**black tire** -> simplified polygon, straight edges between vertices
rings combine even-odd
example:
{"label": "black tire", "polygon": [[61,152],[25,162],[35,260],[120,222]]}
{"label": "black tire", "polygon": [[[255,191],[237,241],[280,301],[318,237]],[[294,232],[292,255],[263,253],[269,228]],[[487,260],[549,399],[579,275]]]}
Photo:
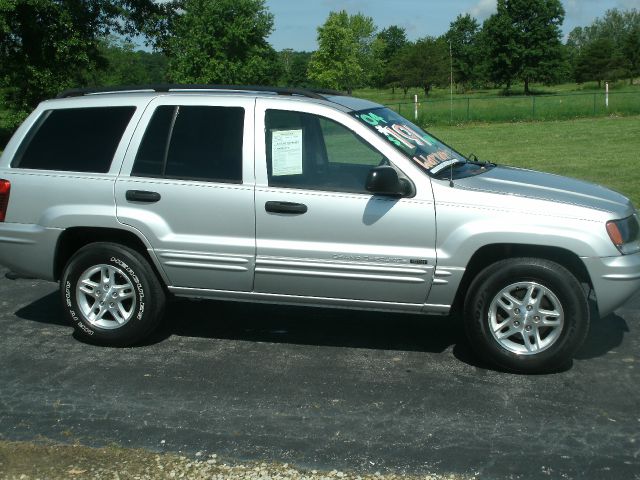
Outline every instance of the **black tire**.
{"label": "black tire", "polygon": [[590,323],[587,297],[580,283],[572,273],[562,266],[549,260],[530,258],[513,258],[494,263],[479,273],[468,289],[465,301],[465,330],[472,347],[482,358],[503,369],[521,373],[543,373],[560,370],[570,363],[574,355],[586,338]]}
{"label": "black tire", "polygon": [[76,252],[66,265],[62,276],[60,285],[64,309],[77,334],[82,338],[92,343],[111,346],[128,346],[134,344],[149,335],[158,325],[162,318],[165,301],[165,294],[154,271],[146,259],[138,252],[122,245],[105,242],[100,242],[87,245]]}

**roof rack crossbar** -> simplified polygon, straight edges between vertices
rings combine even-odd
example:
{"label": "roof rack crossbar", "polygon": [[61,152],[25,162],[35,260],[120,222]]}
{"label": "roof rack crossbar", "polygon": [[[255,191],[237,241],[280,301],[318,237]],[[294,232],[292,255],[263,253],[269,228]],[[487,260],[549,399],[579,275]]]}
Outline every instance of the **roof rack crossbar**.
{"label": "roof rack crossbar", "polygon": [[150,91],[155,92],[184,91],[195,91],[199,90],[206,91],[226,91],[249,92],[258,92],[273,93],[279,95],[295,95],[318,99],[325,99],[327,95],[344,95],[344,93],[332,90],[308,89],[262,86],[217,85],[197,84],[152,84],[150,85],[120,86],[96,88],[81,88],[65,90],[59,94],[56,98],[67,98],[95,94]]}

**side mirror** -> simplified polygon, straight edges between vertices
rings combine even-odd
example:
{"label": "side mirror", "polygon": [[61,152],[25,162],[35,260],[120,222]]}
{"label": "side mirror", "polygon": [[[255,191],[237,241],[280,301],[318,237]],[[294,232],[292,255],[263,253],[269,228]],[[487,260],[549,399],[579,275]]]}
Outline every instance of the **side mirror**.
{"label": "side mirror", "polygon": [[390,166],[379,166],[370,170],[367,179],[365,186],[366,190],[375,194],[397,196],[403,196],[406,192],[406,187],[401,182],[395,169]]}

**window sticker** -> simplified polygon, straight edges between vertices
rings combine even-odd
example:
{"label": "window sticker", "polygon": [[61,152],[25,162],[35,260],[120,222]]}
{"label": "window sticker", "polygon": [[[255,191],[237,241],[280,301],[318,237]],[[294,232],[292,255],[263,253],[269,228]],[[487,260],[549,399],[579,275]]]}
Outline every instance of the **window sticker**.
{"label": "window sticker", "polygon": [[354,116],[387,140],[398,149],[409,156],[413,161],[425,169],[429,170],[446,161],[459,158],[460,155],[421,129],[391,110],[382,107],[372,111],[354,113]]}
{"label": "window sticker", "polygon": [[302,163],[302,144],[303,140],[302,129],[296,130],[278,130],[272,131],[272,176],[278,176],[303,174]]}

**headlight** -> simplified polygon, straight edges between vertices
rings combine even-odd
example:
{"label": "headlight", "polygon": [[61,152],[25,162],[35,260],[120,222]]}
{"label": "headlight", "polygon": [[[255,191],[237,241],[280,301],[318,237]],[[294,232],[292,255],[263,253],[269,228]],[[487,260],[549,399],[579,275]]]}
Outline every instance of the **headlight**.
{"label": "headlight", "polygon": [[607,232],[614,245],[619,249],[622,254],[632,254],[640,251],[640,227],[637,214],[636,214],[624,219],[618,220],[614,220],[607,222],[606,227]]}

